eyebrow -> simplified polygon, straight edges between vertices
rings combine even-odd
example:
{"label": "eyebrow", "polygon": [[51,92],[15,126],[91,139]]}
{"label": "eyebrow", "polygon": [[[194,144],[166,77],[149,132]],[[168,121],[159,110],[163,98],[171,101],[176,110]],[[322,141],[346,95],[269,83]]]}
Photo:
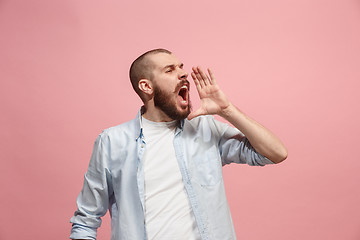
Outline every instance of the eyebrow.
{"label": "eyebrow", "polygon": [[[169,68],[174,68],[177,66],[175,64],[171,64],[169,65],[165,65],[167,66],[163,67],[163,70]],[[181,68],[184,66],[183,62],[182,64],[181,62],[178,66]]]}

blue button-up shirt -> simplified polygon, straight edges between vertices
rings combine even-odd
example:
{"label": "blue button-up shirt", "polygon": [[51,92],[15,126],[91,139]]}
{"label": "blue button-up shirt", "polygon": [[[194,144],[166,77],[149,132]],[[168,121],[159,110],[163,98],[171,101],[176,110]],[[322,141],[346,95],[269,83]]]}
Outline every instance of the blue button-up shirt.
{"label": "blue button-up shirt", "polygon": [[[136,240],[146,239],[146,229],[144,215],[144,178],[142,158],[146,148],[146,143],[143,136],[140,111],[135,119],[115,127],[104,130],[98,137],[95,142],[88,169],[85,175],[83,188],[77,199],[78,208],[71,220],[73,224],[70,239],[96,239],[97,228],[101,226],[101,217],[105,215],[108,209],[111,216],[111,240]],[[222,174],[222,166],[232,163],[242,163],[261,166],[272,163],[270,160],[256,152],[247,139],[236,129],[216,120],[211,116],[201,116],[190,121],[182,120],[176,130],[173,144],[186,192],[188,196],[202,240],[236,239],[229,208],[226,198]]]}

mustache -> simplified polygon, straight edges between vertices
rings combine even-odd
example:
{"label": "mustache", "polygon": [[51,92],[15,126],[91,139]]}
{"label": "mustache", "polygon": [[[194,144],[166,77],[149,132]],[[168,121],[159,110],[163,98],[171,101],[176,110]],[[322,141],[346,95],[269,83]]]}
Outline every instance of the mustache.
{"label": "mustache", "polygon": [[183,80],[179,83],[178,84],[175,89],[176,94],[180,89],[182,86],[186,85],[188,87],[188,91],[190,91],[190,84],[188,80]]}

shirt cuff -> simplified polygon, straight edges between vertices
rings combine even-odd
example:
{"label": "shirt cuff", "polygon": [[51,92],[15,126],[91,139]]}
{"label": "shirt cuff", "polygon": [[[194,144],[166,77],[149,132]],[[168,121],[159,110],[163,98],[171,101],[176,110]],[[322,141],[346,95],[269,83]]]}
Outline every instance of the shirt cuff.
{"label": "shirt cuff", "polygon": [[96,240],[97,234],[97,229],[92,228],[82,225],[74,223],[72,226],[71,232],[70,239],[85,239]]}

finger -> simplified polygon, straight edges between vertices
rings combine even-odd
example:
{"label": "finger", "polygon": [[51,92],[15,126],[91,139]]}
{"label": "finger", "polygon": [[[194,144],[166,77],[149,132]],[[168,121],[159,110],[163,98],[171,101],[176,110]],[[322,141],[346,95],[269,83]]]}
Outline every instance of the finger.
{"label": "finger", "polygon": [[191,72],[191,76],[195,83],[196,84],[200,85],[200,83],[198,77],[194,68],[193,67],[193,72]]}
{"label": "finger", "polygon": [[204,82],[205,85],[209,85],[211,84],[210,80],[203,70],[199,67],[198,66],[199,73]]}
{"label": "finger", "polygon": [[194,67],[193,70],[197,79],[199,82],[200,87],[202,88],[206,86],[205,82],[204,81],[202,76],[199,71],[199,67]]}
{"label": "finger", "polygon": [[196,77],[195,73],[193,72],[192,71],[191,76],[195,84],[196,88],[198,92],[198,94],[201,89],[200,83],[199,82],[197,78]]}
{"label": "finger", "polygon": [[215,84],[216,84],[215,76],[214,75],[210,68],[207,69],[212,83]]}

